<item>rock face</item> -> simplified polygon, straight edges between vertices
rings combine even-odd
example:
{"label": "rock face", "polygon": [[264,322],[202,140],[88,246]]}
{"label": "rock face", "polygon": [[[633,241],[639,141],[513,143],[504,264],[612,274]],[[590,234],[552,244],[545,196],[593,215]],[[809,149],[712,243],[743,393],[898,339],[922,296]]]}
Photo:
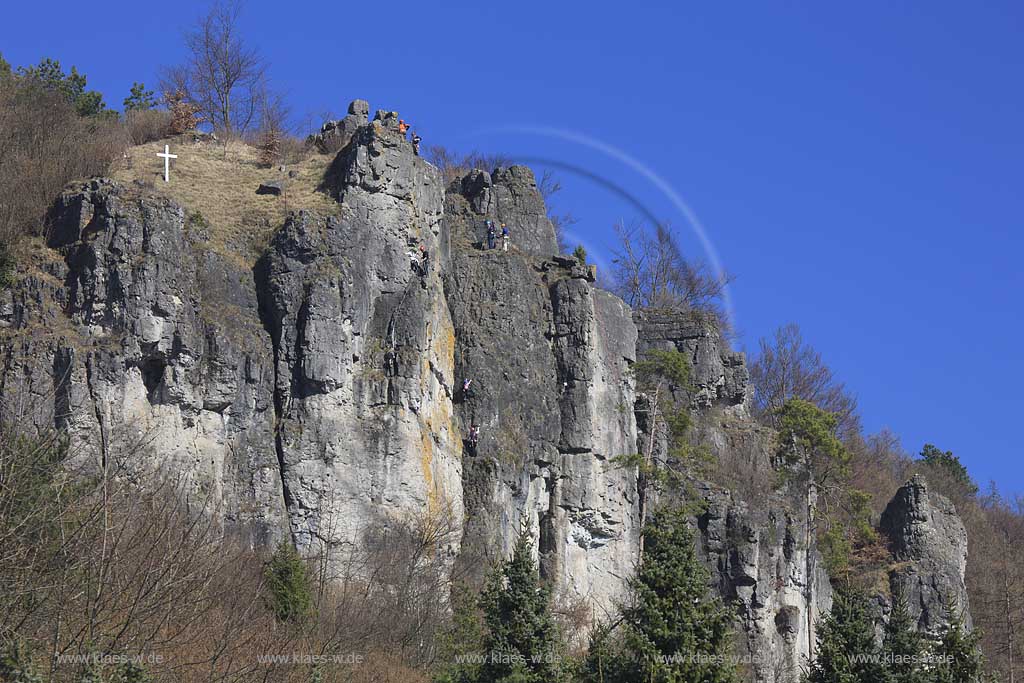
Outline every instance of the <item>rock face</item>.
{"label": "rock face", "polygon": [[[553,227],[543,214],[543,204],[530,172],[521,167],[497,171],[495,184],[487,173],[476,171],[454,185],[448,195],[446,225],[452,239],[452,263],[445,287],[456,330],[456,377],[474,380],[474,397],[457,396],[457,412],[465,433],[475,423],[482,433],[476,455],[467,455],[464,481],[467,517],[465,545],[471,557],[506,555],[523,523],[535,529],[543,572],[554,581],[558,601],[587,603],[595,610],[608,610],[633,568],[639,536],[635,473],[613,466],[610,460],[635,449],[635,424],[632,419],[633,385],[627,367],[635,359],[636,331],[628,308],[618,299],[598,289],[563,262],[550,258],[557,248]],[[506,221],[513,236],[512,253],[481,249],[486,219]],[[528,258],[542,253],[547,259]]]}
{"label": "rock face", "polygon": [[640,353],[650,349],[677,350],[687,355],[691,362],[693,389],[689,404],[698,409],[705,409],[715,406],[725,407],[742,416],[746,416],[750,391],[749,375],[743,354],[727,349],[713,321],[656,311],[638,311],[634,317],[641,334]]}
{"label": "rock face", "polygon": [[911,615],[917,619],[920,630],[933,634],[939,633],[949,622],[950,607],[964,612],[969,623],[968,598],[965,582],[968,542],[966,530],[953,505],[947,498],[930,490],[922,477],[916,476],[898,490],[883,513],[880,527],[889,538],[894,556],[898,563],[890,573],[890,582],[893,595],[903,595]]}
{"label": "rock face", "polygon": [[272,543],[288,529],[280,473],[274,449],[273,366],[271,347],[258,316],[258,297],[252,276],[232,261],[195,248],[184,210],[172,203],[105,180],[93,180],[66,193],[56,200],[51,216],[50,252],[43,254],[0,311],[3,357],[0,396],[3,420],[16,420],[25,427],[68,429],[76,464],[85,468],[107,467],[113,473],[136,468],[162,469],[195,491],[209,496],[223,511],[225,522],[249,534],[254,543]]}
{"label": "rock face", "polygon": [[633,315],[639,331],[638,354],[652,349],[681,351],[691,361],[691,386],[675,390],[682,404],[690,406],[694,419],[694,440],[717,464],[717,481],[729,481],[729,489],[698,480],[691,483],[702,510],[693,519],[700,546],[711,572],[711,587],[736,608],[742,636],[737,650],[751,679],[762,681],[798,681],[805,669],[815,640],[815,624],[831,606],[832,590],[808,522],[809,509],[797,481],[775,489],[765,483],[779,479],[772,466],[774,442],[772,433],[752,420],[749,413],[750,386],[744,356],[729,349],[713,322],[703,317],[645,311]]}
{"label": "rock face", "polygon": [[455,191],[461,194],[468,206],[458,207],[468,211],[476,220],[474,224],[465,226],[471,241],[483,244],[486,232],[483,221],[490,218],[499,232],[503,222],[508,227],[513,244],[521,251],[540,258],[550,257],[558,252],[558,248],[554,228],[547,216],[543,199],[539,191],[532,171],[524,166],[513,166],[508,168],[494,169],[493,174],[478,170],[472,171],[457,184]]}
{"label": "rock face", "polygon": [[364,100],[355,100],[349,105],[348,113],[344,118],[325,122],[318,134],[308,136],[306,142],[322,153],[334,153],[346,147],[357,130],[368,122],[369,104]]}
{"label": "rock face", "polygon": [[[718,486],[692,477],[692,489],[703,505],[692,521],[716,591],[735,605],[753,680],[798,680],[814,641],[814,624],[829,607],[832,593],[808,524],[809,506],[796,485],[771,490],[774,435],[748,415],[749,383],[744,357],[731,351],[710,322],[676,313],[633,313],[620,299],[594,286],[594,270],[562,256],[533,175],[525,166],[473,171],[448,183],[397,131],[398,117],[356,100],[343,120],[326,125],[318,145],[338,150],[319,190],[338,200],[338,213],[292,212],[254,264],[209,250],[209,227],[146,188],[93,179],[59,196],[51,213],[49,242],[0,297],[0,418],[38,429],[65,428],[72,439],[75,467],[160,469],[217,505],[224,526],[265,547],[289,536],[307,555],[322,554],[341,572],[349,554],[366,551],[372,529],[426,521],[446,523],[449,566],[475,579],[511,548],[521,527],[533,528],[538,561],[560,607],[585,607],[595,619],[610,614],[636,564],[641,524],[636,472],[616,458],[637,453],[646,427],[630,366],[649,349],[678,349],[692,361],[692,384],[677,390],[695,417],[694,438],[719,465]],[[949,597],[964,601],[965,533],[950,504],[916,480],[900,490],[882,520],[899,562],[892,584],[909,594],[923,629],[935,630]],[[485,249],[485,220],[508,224],[511,250]],[[475,449],[467,438],[474,424],[481,434]]]}
{"label": "rock face", "polygon": [[292,534],[301,550],[311,552],[358,545],[368,523],[445,514],[461,520],[461,445],[450,402],[453,373],[454,332],[436,269],[422,278],[412,266],[420,245],[433,255],[443,251],[441,224],[443,195],[439,171],[414,155],[400,135],[377,121],[360,129],[334,162],[330,190],[342,204],[341,219],[302,212],[292,216],[278,233],[255,271],[263,321],[271,339],[275,365],[274,403],[278,419],[277,451]]}

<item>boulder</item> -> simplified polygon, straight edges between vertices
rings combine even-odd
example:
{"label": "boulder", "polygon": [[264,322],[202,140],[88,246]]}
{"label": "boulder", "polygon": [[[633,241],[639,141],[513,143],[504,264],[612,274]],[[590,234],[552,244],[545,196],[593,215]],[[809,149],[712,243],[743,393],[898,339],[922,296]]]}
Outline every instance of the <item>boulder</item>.
{"label": "boulder", "polygon": [[365,121],[369,114],[370,105],[366,100],[357,99],[350,102],[348,109],[348,114],[355,116],[360,117]]}
{"label": "boulder", "polygon": [[278,196],[282,194],[283,190],[283,186],[281,181],[268,181],[260,184],[256,190],[256,194],[261,195],[273,195]]}

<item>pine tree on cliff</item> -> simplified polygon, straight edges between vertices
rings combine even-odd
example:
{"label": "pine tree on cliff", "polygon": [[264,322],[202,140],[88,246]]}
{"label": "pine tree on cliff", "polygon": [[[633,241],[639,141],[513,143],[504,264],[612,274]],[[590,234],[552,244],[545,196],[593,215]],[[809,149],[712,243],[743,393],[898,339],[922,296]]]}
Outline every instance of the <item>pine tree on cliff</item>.
{"label": "pine tree on cliff", "polygon": [[867,608],[868,602],[867,596],[852,587],[844,586],[835,593],[832,608],[818,632],[815,656],[808,679],[809,683],[877,683],[887,680],[887,668],[882,662],[882,652],[875,640],[874,622]]}
{"label": "pine tree on cliff", "polygon": [[882,649],[887,667],[886,683],[927,683],[928,677],[922,666],[926,648],[925,642],[908,610],[906,601],[902,595],[895,596],[889,620],[885,626]]}
{"label": "pine tree on cliff", "polygon": [[584,676],[587,681],[617,683],[656,681],[667,683],[724,683],[736,680],[736,671],[728,660],[731,652],[732,614],[719,598],[709,592],[709,572],[696,555],[693,536],[687,525],[687,514],[681,508],[662,509],[654,515],[646,531],[647,548],[636,576],[631,580],[629,600],[616,627],[598,630],[584,665]]}
{"label": "pine tree on cliff", "polygon": [[492,574],[481,595],[480,602],[486,628],[482,653],[486,659],[475,680],[479,683],[557,683],[563,679],[556,627],[550,609],[550,594],[548,589],[540,583],[537,567],[532,557],[532,534],[528,528],[520,532],[511,558]]}
{"label": "pine tree on cliff", "polygon": [[950,622],[933,650],[934,668],[930,673],[929,680],[935,683],[974,683],[985,680],[983,673],[983,659],[979,645],[980,633],[976,631],[968,631],[963,621],[961,613],[953,604],[948,607]]}

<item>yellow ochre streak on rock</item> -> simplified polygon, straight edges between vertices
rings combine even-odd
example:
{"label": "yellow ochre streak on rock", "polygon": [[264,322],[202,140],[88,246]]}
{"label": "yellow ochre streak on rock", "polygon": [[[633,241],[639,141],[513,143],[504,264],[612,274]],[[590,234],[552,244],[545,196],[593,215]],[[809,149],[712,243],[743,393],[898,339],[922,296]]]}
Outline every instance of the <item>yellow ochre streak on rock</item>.
{"label": "yellow ochre streak on rock", "polygon": [[[427,495],[427,510],[431,518],[449,504],[448,496],[434,476],[434,441],[438,428],[445,430],[450,438],[456,437],[457,433],[448,397],[439,390],[431,399],[432,409],[424,421],[421,431],[421,463]],[[423,386],[424,394],[431,383],[429,379],[433,376],[429,359],[433,358],[443,365],[443,374],[450,376],[454,368],[455,338],[454,327],[446,315],[442,320],[435,320],[426,328],[428,353],[424,355],[423,365],[421,369],[421,381],[428,386]]]}

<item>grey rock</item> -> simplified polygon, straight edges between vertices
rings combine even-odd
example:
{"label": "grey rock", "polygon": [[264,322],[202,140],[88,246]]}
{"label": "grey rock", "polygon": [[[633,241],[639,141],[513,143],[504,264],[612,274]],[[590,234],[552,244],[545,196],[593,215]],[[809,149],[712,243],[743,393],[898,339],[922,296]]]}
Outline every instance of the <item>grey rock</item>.
{"label": "grey rock", "polygon": [[268,181],[260,184],[256,190],[256,194],[263,195],[271,195],[278,196],[282,194],[283,190],[283,185],[281,181]]}
{"label": "grey rock", "polygon": [[649,349],[674,349],[686,354],[691,359],[693,388],[689,398],[691,406],[701,409],[716,407],[728,408],[737,416],[747,416],[751,391],[748,372],[743,353],[732,352],[722,338],[715,321],[707,316],[696,313],[684,314],[656,311],[639,311],[633,316],[641,334],[640,354]]}
{"label": "grey rock", "polygon": [[348,115],[340,119],[325,122],[318,133],[307,138],[306,144],[314,147],[320,152],[326,154],[337,153],[348,145],[356,131],[367,123],[369,104],[363,100],[356,100],[349,104]]}
{"label": "grey rock", "polygon": [[[164,471],[219,502],[221,525],[249,536],[255,544],[273,544],[287,529],[278,466],[273,453],[272,354],[257,313],[257,298],[252,274],[231,260],[193,247],[189,240],[184,210],[165,199],[100,178],[74,187],[58,197],[50,216],[54,229],[48,244],[55,251],[49,274],[29,276],[4,309],[10,335],[0,340],[10,360],[0,372],[0,419],[18,415],[41,430],[55,425],[66,430],[71,440],[72,468],[94,472],[104,459],[132,470]],[[153,445],[137,450],[139,442]]]}
{"label": "grey rock", "polygon": [[351,101],[348,107],[348,114],[362,118],[365,124],[366,119],[368,116],[370,108],[369,103],[365,100],[358,99]]}
{"label": "grey rock", "polygon": [[472,242],[478,242],[484,238],[484,222],[489,219],[493,221],[500,234],[500,224],[505,223],[510,231],[511,243],[518,249],[534,257],[547,258],[558,253],[558,248],[554,228],[547,216],[545,205],[531,170],[523,165],[495,170],[491,175],[479,170],[472,171],[454,185],[466,201],[456,209],[466,212],[463,221],[466,238]]}
{"label": "grey rock", "polygon": [[968,596],[964,580],[966,568],[968,545],[966,530],[953,505],[947,498],[931,490],[919,474],[899,489],[882,514],[880,528],[888,537],[897,563],[890,575],[891,593],[905,597],[911,615],[917,619],[920,630],[933,634],[938,634],[949,621],[949,607],[964,611],[969,623]]}

